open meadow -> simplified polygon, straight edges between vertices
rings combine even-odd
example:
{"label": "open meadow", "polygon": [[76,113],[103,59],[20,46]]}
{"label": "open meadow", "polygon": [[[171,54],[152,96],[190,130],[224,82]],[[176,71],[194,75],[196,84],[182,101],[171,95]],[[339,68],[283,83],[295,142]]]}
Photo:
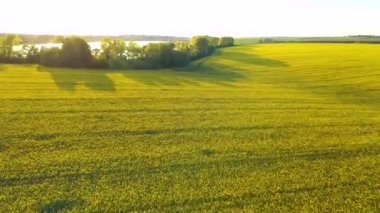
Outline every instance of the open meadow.
{"label": "open meadow", "polygon": [[67,211],[113,212],[120,211],[176,212],[181,211],[250,211],[263,212],[305,211],[380,212],[380,45],[359,44],[258,44],[220,49],[212,56],[196,61],[184,68],[153,70],[132,70],[128,71],[49,68],[37,65],[0,65],[0,212],[31,211],[53,212],[58,210]]}

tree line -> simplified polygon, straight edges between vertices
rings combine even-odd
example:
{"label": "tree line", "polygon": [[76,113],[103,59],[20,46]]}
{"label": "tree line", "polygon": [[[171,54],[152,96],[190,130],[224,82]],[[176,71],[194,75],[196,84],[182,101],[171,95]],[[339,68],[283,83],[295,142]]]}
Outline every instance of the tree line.
{"label": "tree line", "polygon": [[[122,39],[128,41],[132,40],[135,41],[170,41],[174,42],[180,40],[189,40],[189,38],[185,37],[166,36],[150,35],[120,35],[116,36],[110,36],[110,38],[115,39]],[[49,43],[53,43],[57,42],[57,38],[63,37],[60,35],[38,35],[22,34],[18,34],[19,38],[21,38],[23,42],[23,43],[32,44]],[[89,35],[81,36],[81,38],[85,39],[88,42],[94,42],[99,41],[106,36]],[[5,35],[7,34],[4,34],[0,33],[0,37]]]}
{"label": "tree line", "polygon": [[61,48],[54,47],[50,48],[38,48],[33,45],[23,45],[20,50],[15,51],[13,46],[20,45],[21,39],[16,35],[4,35],[0,37],[0,63],[34,63],[54,67],[87,68],[134,69],[149,69],[175,67],[186,66],[190,61],[199,59],[210,55],[218,48],[233,46],[235,40],[231,37],[224,37],[198,36],[192,37],[190,41],[178,41],[175,43],[150,43],[144,46],[139,46],[137,43],[132,41],[127,44],[124,39],[112,38],[103,38],[100,42],[100,48],[92,50],[86,41],[80,37],[59,38],[62,43]]}

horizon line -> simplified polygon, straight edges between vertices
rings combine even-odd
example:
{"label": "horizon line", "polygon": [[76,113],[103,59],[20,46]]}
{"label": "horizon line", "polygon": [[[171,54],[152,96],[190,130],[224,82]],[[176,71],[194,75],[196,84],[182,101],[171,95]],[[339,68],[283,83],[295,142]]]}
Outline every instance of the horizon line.
{"label": "horizon line", "polygon": [[[64,34],[42,33],[41,34],[35,33],[26,33],[4,32],[0,32],[1,35],[12,34],[19,35],[40,36],[80,36],[78,37],[85,36],[107,37],[135,36],[148,36],[167,37],[188,38],[190,38],[194,36],[198,36],[202,35],[206,36],[208,34],[197,34],[190,36],[171,35],[149,34],[110,34],[106,35],[98,34]],[[372,34],[348,34],[344,35],[313,35],[307,36],[299,35],[265,35],[261,36],[255,35],[249,36],[243,35],[245,36],[233,36],[231,37],[238,38],[252,38],[271,37],[290,38],[294,37],[301,38],[327,38],[340,37],[367,36],[380,37],[380,35]],[[222,36],[208,35],[211,36],[220,37]]]}

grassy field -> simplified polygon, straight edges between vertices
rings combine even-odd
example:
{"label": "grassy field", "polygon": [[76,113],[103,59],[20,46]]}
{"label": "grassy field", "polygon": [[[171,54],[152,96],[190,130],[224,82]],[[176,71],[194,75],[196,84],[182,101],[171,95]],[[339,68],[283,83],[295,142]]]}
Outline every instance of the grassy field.
{"label": "grassy field", "polygon": [[294,43],[367,43],[380,44],[380,37],[250,37],[243,38],[236,38],[234,42],[238,45],[245,45],[261,43],[285,43],[289,42]]}
{"label": "grassy field", "polygon": [[29,65],[0,65],[0,212],[27,211],[151,211],[155,212],[180,211],[305,211],[380,212],[380,46],[361,44],[266,44],[223,49],[212,56],[183,69],[146,71],[115,71],[55,69]]}

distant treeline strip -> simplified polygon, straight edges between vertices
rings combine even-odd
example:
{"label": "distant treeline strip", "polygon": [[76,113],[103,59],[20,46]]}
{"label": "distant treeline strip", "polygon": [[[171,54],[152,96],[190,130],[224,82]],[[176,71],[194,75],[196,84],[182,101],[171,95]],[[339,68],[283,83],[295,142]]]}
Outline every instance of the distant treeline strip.
{"label": "distant treeline strip", "polygon": [[[168,41],[173,42],[186,40],[190,40],[190,38],[186,37],[165,36],[151,35],[130,35],[108,36],[100,36],[91,35],[87,36],[79,36],[88,42],[92,42],[99,41],[104,37],[108,37],[112,39],[122,39],[128,41]],[[66,36],[59,35],[38,35],[22,34],[18,34],[18,36],[22,41],[22,43],[29,44],[54,43],[59,42]],[[8,34],[1,34],[0,32],[0,37],[4,36]],[[76,36],[74,35],[72,36],[68,36],[66,37],[71,37]]]}
{"label": "distant treeline strip", "polygon": [[195,36],[189,41],[178,41],[175,43],[168,42],[160,43],[150,43],[142,47],[132,41],[127,45],[124,39],[103,38],[101,41],[101,48],[91,50],[87,42],[82,37],[76,37],[60,38],[61,48],[56,47],[39,49],[32,45],[23,45],[22,49],[18,51],[14,51],[14,46],[20,44],[21,40],[19,36],[10,34],[0,37],[0,63],[34,63],[54,67],[91,68],[131,69],[151,69],[186,66],[190,61],[199,59],[211,55],[216,49],[234,45],[234,38],[230,37],[225,37]]}
{"label": "distant treeline strip", "polygon": [[340,40],[342,41],[336,40],[313,40],[306,40],[292,41],[288,41],[274,40],[272,41],[260,41],[257,43],[348,43],[350,44],[354,43],[375,44],[380,44],[380,41],[348,41]]}
{"label": "distant treeline strip", "polygon": [[239,45],[251,44],[260,43],[359,43],[376,44],[380,44],[380,36],[369,36],[361,35],[363,36],[359,36],[337,37],[263,37],[241,38],[237,38],[236,40],[236,44]]}
{"label": "distant treeline strip", "polygon": [[324,41],[301,41],[287,42],[290,43],[356,43],[373,44],[380,44],[380,41],[330,41],[326,40]]}

